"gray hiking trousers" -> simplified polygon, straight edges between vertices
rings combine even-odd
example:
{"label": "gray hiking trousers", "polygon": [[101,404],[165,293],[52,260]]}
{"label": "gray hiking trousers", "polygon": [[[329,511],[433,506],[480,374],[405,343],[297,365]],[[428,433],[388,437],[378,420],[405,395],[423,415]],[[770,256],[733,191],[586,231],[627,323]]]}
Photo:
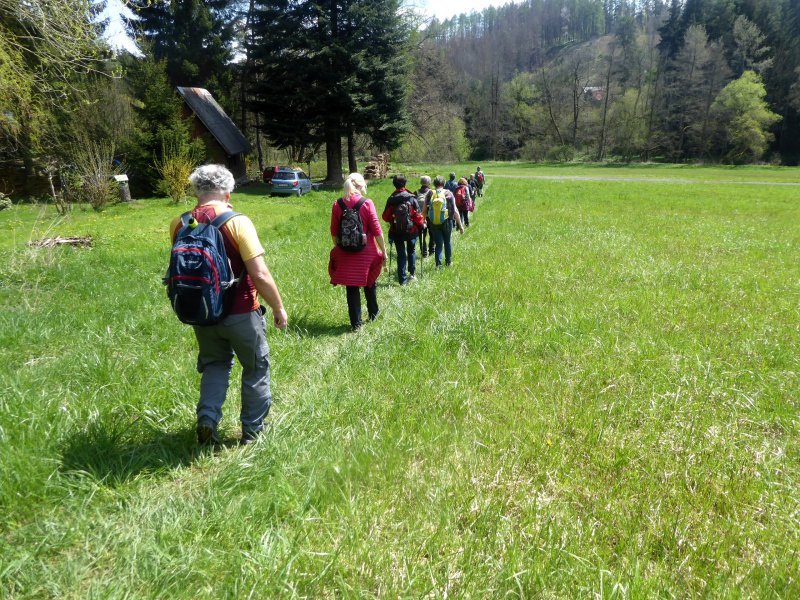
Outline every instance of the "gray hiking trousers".
{"label": "gray hiking trousers", "polygon": [[230,315],[217,325],[194,327],[199,348],[197,370],[201,374],[200,397],[197,407],[198,422],[206,420],[218,424],[222,416],[222,407],[228,390],[230,374],[235,354],[242,366],[241,387],[241,411],[240,416],[243,432],[257,432],[263,430],[263,421],[271,407],[269,350],[266,338],[266,322],[260,310],[247,313]]}

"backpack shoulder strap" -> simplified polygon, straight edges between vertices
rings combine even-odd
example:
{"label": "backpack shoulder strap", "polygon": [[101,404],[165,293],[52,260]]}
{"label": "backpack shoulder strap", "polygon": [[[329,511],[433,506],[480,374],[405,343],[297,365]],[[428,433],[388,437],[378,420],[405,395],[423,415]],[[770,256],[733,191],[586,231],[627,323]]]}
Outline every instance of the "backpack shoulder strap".
{"label": "backpack shoulder strap", "polygon": [[220,229],[231,219],[236,216],[240,216],[242,214],[234,211],[228,211],[217,216],[212,220],[210,224],[216,228]]}
{"label": "backpack shoulder strap", "polygon": [[354,209],[357,213],[360,209],[364,204],[366,202],[366,198],[362,197],[357,203],[354,207]]}

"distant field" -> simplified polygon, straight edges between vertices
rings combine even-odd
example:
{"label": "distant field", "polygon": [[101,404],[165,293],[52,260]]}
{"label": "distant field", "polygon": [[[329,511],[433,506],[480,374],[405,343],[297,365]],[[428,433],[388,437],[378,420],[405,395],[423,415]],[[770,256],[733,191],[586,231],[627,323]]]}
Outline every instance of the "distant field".
{"label": "distant field", "polygon": [[665,164],[547,164],[524,162],[477,162],[457,165],[431,167],[430,165],[395,165],[396,168],[416,173],[428,173],[431,168],[436,168],[435,173],[446,175],[453,170],[461,176],[474,171],[479,164],[488,175],[550,177],[554,176],[575,177],[663,179],[682,179],[704,181],[755,181],[800,183],[800,168],[792,167],[750,166],[708,166]]}
{"label": "distant field", "polygon": [[[194,446],[195,345],[191,331],[172,316],[160,282],[167,259],[167,222],[180,209],[159,198],[113,206],[100,215],[78,208],[59,221],[50,207],[16,206],[0,215],[0,432],[0,598],[116,598],[435,597],[503,598],[800,597],[800,202],[794,187],[494,179],[491,174],[636,173],[636,177],[688,177],[684,167],[540,167],[487,164],[488,195],[479,201],[472,227],[455,241],[454,267],[437,273],[426,258],[417,283],[402,289],[388,276],[379,281],[380,318],[356,334],[349,333],[344,291],[328,283],[330,191],[295,199],[266,198],[258,186],[234,195],[235,207],[254,218],[292,323],[287,333],[269,330],[274,383],[273,430],[255,446],[206,453]],[[693,179],[792,181],[796,170],[706,168],[690,172]],[[24,245],[31,237],[92,234],[94,249],[33,250]],[[238,366],[221,428],[227,440],[238,437]],[[392,186],[383,181],[369,188],[381,211]],[[416,173],[448,173],[452,166],[423,166]]]}

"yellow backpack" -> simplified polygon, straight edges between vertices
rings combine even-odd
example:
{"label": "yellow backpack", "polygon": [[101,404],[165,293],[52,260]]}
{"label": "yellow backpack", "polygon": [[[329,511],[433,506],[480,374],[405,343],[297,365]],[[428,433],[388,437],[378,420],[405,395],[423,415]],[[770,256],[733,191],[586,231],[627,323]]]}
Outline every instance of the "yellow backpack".
{"label": "yellow backpack", "polygon": [[448,220],[449,214],[445,192],[443,189],[438,189],[433,192],[430,203],[429,214],[429,219],[433,225],[442,225]]}

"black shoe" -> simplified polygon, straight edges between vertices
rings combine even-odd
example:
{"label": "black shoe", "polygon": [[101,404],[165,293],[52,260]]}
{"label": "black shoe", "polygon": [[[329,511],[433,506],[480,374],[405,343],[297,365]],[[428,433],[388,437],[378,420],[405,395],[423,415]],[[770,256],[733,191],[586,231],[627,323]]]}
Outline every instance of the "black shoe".
{"label": "black shoe", "polygon": [[198,424],[196,432],[197,432],[197,443],[202,446],[207,446],[211,445],[215,446],[220,444],[221,442],[217,434],[216,427],[211,421],[205,420]]}
{"label": "black shoe", "polygon": [[376,313],[372,314],[369,315],[369,320],[371,321],[375,321],[377,317],[380,313],[380,311],[379,309]]}

